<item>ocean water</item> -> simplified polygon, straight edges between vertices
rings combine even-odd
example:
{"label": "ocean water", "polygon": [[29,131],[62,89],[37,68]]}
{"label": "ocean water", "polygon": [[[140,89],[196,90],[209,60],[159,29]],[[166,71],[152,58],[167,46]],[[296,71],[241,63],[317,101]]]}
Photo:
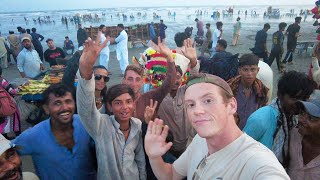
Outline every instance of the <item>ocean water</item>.
{"label": "ocean water", "polygon": [[[152,22],[159,22],[160,19],[153,19],[153,13],[158,14],[168,27],[165,34],[167,35],[166,42],[169,46],[174,46],[174,34],[178,32],[182,32],[186,27],[191,26],[194,28],[193,35],[196,34],[196,22],[193,20],[197,17],[205,23],[211,23],[214,30],[216,21],[222,21],[224,24],[223,28],[226,33],[232,34],[233,26],[232,26],[238,16],[238,10],[240,14],[243,30],[254,34],[254,32],[263,27],[263,24],[267,22],[271,24],[273,30],[277,30],[277,24],[283,21],[289,24],[294,22],[294,17],[288,17],[284,16],[279,19],[267,19],[263,18],[263,13],[267,10],[268,6],[240,6],[234,7],[234,12],[232,17],[222,18],[222,11],[228,8],[220,6],[215,7],[160,7],[138,8],[87,9],[75,10],[44,11],[30,12],[22,12],[0,13],[0,31],[2,32],[2,36],[7,36],[9,30],[14,30],[18,34],[16,27],[20,26],[26,29],[37,28],[37,32],[45,37],[45,39],[50,38],[54,39],[56,45],[59,47],[63,46],[64,37],[67,36],[77,45],[77,41],[76,36],[77,28],[74,23],[69,22],[67,26],[61,22],[61,17],[71,17],[77,14],[83,15],[88,14],[97,15],[103,20],[100,22],[82,22],[83,27],[98,26],[102,24],[109,26],[114,26],[121,22],[126,26],[137,24],[144,24]],[[289,12],[293,8],[295,14],[299,14],[301,9],[312,9],[314,5],[306,5],[304,6],[274,6],[274,8],[279,8],[282,16]],[[55,23],[47,24],[34,23],[33,20],[39,17],[43,20],[44,16],[50,16],[50,19],[55,21]],[[214,11],[219,11],[221,15],[220,19],[212,19],[211,15]],[[116,14],[124,14],[128,16],[128,18],[125,22],[122,17],[117,17]],[[199,10],[205,11],[209,13],[199,16],[195,13]],[[307,21],[310,25],[313,22],[312,15],[308,15]],[[138,17],[137,12],[143,14],[147,14],[146,18]],[[45,41],[42,41],[44,49],[48,49]],[[169,17],[169,11],[172,14],[176,13],[175,19],[172,15]],[[258,16],[251,16],[251,12],[254,13],[254,10]],[[130,14],[136,17],[133,19],[129,18]],[[27,23],[24,19],[25,16],[28,20]],[[247,16],[243,13],[247,10]],[[103,12],[106,16],[101,16]],[[114,46],[110,48],[114,51]]]}

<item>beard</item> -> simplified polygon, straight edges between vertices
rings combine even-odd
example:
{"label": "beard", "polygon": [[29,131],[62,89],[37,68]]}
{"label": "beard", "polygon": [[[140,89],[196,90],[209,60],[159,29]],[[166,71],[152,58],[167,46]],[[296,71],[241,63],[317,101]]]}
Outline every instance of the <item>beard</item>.
{"label": "beard", "polygon": [[33,47],[30,45],[25,45],[24,47],[28,50],[29,50]]}
{"label": "beard", "polygon": [[24,179],[22,177],[22,170],[20,165],[19,167],[17,167],[9,171],[7,171],[7,172],[4,176],[0,178],[0,180],[6,180],[12,178],[15,174],[17,171],[20,175],[20,178],[14,179],[16,180],[20,180]]}

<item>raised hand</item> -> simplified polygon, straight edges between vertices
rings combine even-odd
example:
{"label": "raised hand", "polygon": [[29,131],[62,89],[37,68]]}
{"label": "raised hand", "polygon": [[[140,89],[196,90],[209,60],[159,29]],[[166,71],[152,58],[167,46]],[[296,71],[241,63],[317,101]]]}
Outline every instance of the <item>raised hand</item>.
{"label": "raised hand", "polygon": [[151,121],[149,122],[147,132],[145,138],[145,149],[146,153],[150,159],[161,157],[163,155],[171,148],[172,144],[172,142],[166,143],[165,141],[168,134],[169,128],[166,124],[163,128],[163,121],[159,119],[155,119],[154,123],[153,121]]}
{"label": "raised hand", "polygon": [[100,53],[101,50],[106,46],[107,40],[105,40],[102,44],[98,43],[100,42],[101,34],[102,34],[99,30],[97,37],[95,41],[94,41],[90,38],[87,39],[84,44],[84,49],[82,54],[80,58],[80,62],[83,61],[87,62],[87,64],[95,64],[95,62]]}
{"label": "raised hand", "polygon": [[173,59],[173,55],[172,50],[169,49],[166,45],[164,39],[161,43],[161,40],[159,36],[158,38],[158,45],[157,45],[151,41],[151,47],[158,52],[166,56],[168,61],[171,62],[175,61]]}
{"label": "raised hand", "polygon": [[153,99],[150,99],[150,105],[145,108],[144,115],[145,121],[147,124],[152,120],[153,120],[155,113],[155,109],[157,108],[158,102],[158,101],[153,102]]}
{"label": "raised hand", "polygon": [[86,79],[90,79],[92,75],[92,69],[94,64],[102,49],[106,46],[107,42],[107,40],[105,40],[102,44],[98,43],[100,42],[101,33],[99,30],[97,37],[98,38],[94,41],[90,38],[87,39],[84,44],[84,48],[81,56],[79,62],[79,66],[80,72],[82,77]]}
{"label": "raised hand", "polygon": [[192,61],[198,60],[197,59],[196,44],[195,42],[191,42],[193,41],[189,38],[184,41],[185,47],[186,48],[182,49],[182,52],[185,57]]}

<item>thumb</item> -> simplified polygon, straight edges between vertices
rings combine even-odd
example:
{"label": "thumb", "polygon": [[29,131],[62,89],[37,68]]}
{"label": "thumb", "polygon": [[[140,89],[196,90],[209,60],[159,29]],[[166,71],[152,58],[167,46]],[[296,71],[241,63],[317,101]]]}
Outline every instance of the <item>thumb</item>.
{"label": "thumb", "polygon": [[164,147],[164,148],[166,152],[169,151],[169,150],[173,144],[172,142],[169,142],[165,144]]}

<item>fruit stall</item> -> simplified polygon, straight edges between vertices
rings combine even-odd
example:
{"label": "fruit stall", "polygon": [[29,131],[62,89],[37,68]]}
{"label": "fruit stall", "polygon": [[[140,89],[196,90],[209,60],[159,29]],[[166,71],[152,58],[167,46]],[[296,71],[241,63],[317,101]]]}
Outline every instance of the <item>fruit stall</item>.
{"label": "fruit stall", "polygon": [[14,84],[19,85],[20,92],[19,90],[18,95],[14,98],[20,111],[21,119],[22,121],[26,121],[34,125],[42,120],[47,117],[42,108],[43,98],[43,92],[52,84],[61,83],[64,72],[65,66],[63,65],[56,65],[51,67],[48,71],[44,72],[42,75],[35,79],[18,78],[11,83]]}
{"label": "fruit stall", "polygon": [[52,84],[60,83],[62,80],[63,74],[65,67],[64,65],[54,65],[42,76],[41,76],[36,80],[28,80],[28,82],[23,85],[19,87],[20,90],[18,94],[21,95],[23,100],[34,102],[32,101],[41,101],[42,99],[42,94],[46,88],[47,88]]}

